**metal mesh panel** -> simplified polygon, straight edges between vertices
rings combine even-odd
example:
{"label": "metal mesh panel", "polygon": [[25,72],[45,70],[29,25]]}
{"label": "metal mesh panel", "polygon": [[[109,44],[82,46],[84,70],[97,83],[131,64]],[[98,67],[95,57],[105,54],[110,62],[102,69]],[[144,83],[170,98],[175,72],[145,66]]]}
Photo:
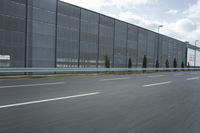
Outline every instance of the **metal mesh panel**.
{"label": "metal mesh panel", "polygon": [[55,27],[56,19],[56,0],[29,0],[28,3],[28,36],[29,36],[27,41],[28,47],[28,67],[54,67],[55,65],[55,37],[56,25]]}
{"label": "metal mesh panel", "polygon": [[6,57],[4,58],[0,58],[0,67],[24,67],[25,65],[25,8],[26,10],[24,1],[14,0],[1,0],[0,3],[0,53],[1,57]]}
{"label": "metal mesh panel", "polygon": [[132,61],[134,67],[138,66],[137,65],[137,60],[138,44],[138,28],[134,27],[136,26],[128,25],[128,33],[127,48],[127,60],[130,58]]}
{"label": "metal mesh panel", "polygon": [[113,61],[112,58],[113,60],[113,51],[114,35],[114,19],[112,19],[108,17],[100,15],[100,21],[99,38],[99,62],[98,60],[99,67],[104,67],[104,56],[107,55],[109,57],[111,65]]}
{"label": "metal mesh panel", "polygon": [[148,31],[148,35],[147,46],[147,50],[148,64],[149,67],[154,67],[155,65],[156,60],[155,51],[155,47],[156,43],[154,42],[156,42],[155,33]]}
{"label": "metal mesh panel", "polygon": [[81,12],[81,30],[80,47],[80,67],[96,67],[98,50],[98,26],[99,18],[98,14],[94,13],[93,12],[82,9]]}
{"label": "metal mesh panel", "polygon": [[[138,44],[138,66],[141,67],[142,65],[144,55],[147,55],[147,31],[142,29],[139,29],[139,33]],[[147,58],[148,60],[148,57]]]}
{"label": "metal mesh panel", "polygon": [[114,52],[114,67],[124,67],[128,66],[126,64],[126,51],[127,35],[127,24],[123,22],[117,21],[115,21],[115,37]]}

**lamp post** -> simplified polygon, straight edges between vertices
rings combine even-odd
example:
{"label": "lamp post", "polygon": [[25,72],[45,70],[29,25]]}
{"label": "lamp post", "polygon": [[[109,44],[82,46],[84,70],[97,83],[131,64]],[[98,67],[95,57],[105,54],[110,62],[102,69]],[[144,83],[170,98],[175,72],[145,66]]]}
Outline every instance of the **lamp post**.
{"label": "lamp post", "polygon": [[160,28],[164,27],[162,26],[164,25],[159,25],[158,28],[158,33],[160,33]]}
{"label": "lamp post", "polygon": [[159,35],[160,31],[160,28],[164,27],[162,26],[164,25],[159,25],[158,28],[158,40],[156,41],[158,41],[157,45],[158,43],[157,50],[157,59],[159,62],[159,46],[160,34]]}
{"label": "lamp post", "polygon": [[194,63],[194,67],[196,67],[196,54],[197,46],[197,42],[200,40],[195,40],[195,58]]}

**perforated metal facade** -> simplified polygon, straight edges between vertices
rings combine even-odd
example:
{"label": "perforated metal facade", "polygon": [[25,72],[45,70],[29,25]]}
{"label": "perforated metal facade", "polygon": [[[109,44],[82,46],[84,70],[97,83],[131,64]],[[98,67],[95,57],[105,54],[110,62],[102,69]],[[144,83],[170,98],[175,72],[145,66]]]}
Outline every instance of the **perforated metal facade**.
{"label": "perforated metal facade", "polygon": [[104,58],[106,55],[110,59],[111,67],[127,67],[129,58],[130,60],[131,58],[133,67],[142,67],[143,58],[146,54],[148,63],[148,67],[155,67],[156,60],[159,60],[160,67],[165,67],[166,60],[168,59],[171,67],[175,58],[180,68],[182,62],[186,62],[186,52],[187,44],[177,40],[148,30],[107,16],[57,0],[1,0],[0,5],[0,67],[63,67],[83,67],[87,68],[96,67],[104,67]]}
{"label": "perforated metal facade", "polygon": [[0,58],[0,67],[25,67],[25,32],[26,14],[26,1],[24,0],[0,0],[0,55],[8,58]]}

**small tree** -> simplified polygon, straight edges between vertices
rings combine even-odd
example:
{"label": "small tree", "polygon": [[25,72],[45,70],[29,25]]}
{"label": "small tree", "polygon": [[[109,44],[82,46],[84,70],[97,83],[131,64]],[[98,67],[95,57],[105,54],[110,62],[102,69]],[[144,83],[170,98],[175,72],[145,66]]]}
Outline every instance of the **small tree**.
{"label": "small tree", "polygon": [[106,54],[104,58],[105,63],[105,67],[108,68],[110,68],[110,60],[108,56]]}
{"label": "small tree", "polygon": [[143,58],[143,62],[142,66],[143,68],[147,68],[147,58],[145,54]]}
{"label": "small tree", "polygon": [[159,68],[159,62],[160,61],[156,60],[156,68]]}
{"label": "small tree", "polygon": [[166,68],[169,68],[169,63],[168,58],[165,63]]}
{"label": "small tree", "polygon": [[[177,68],[177,62],[176,58],[174,58],[173,65],[174,68]],[[173,70],[176,71],[176,70],[177,69]]]}
{"label": "small tree", "polygon": [[132,62],[131,58],[129,58],[128,63],[128,68],[132,68]]}
{"label": "small tree", "polygon": [[174,58],[173,65],[174,68],[177,68],[177,62],[176,58]]}

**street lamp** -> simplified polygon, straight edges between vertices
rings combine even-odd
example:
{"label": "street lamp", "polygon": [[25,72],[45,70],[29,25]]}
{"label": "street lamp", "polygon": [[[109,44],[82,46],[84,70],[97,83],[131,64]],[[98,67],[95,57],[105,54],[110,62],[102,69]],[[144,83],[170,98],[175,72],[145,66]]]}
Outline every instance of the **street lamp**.
{"label": "street lamp", "polygon": [[157,46],[158,44],[157,49],[157,61],[159,61],[159,44],[160,36],[159,31],[160,33],[160,28],[164,27],[162,26],[164,25],[158,25],[158,37],[157,42],[158,40]]}
{"label": "street lamp", "polygon": [[195,40],[195,58],[194,63],[194,67],[196,67],[196,54],[197,46],[197,42],[200,40]]}
{"label": "street lamp", "polygon": [[164,25],[159,25],[158,28],[158,34],[160,32],[160,28],[164,27],[162,26]]}

